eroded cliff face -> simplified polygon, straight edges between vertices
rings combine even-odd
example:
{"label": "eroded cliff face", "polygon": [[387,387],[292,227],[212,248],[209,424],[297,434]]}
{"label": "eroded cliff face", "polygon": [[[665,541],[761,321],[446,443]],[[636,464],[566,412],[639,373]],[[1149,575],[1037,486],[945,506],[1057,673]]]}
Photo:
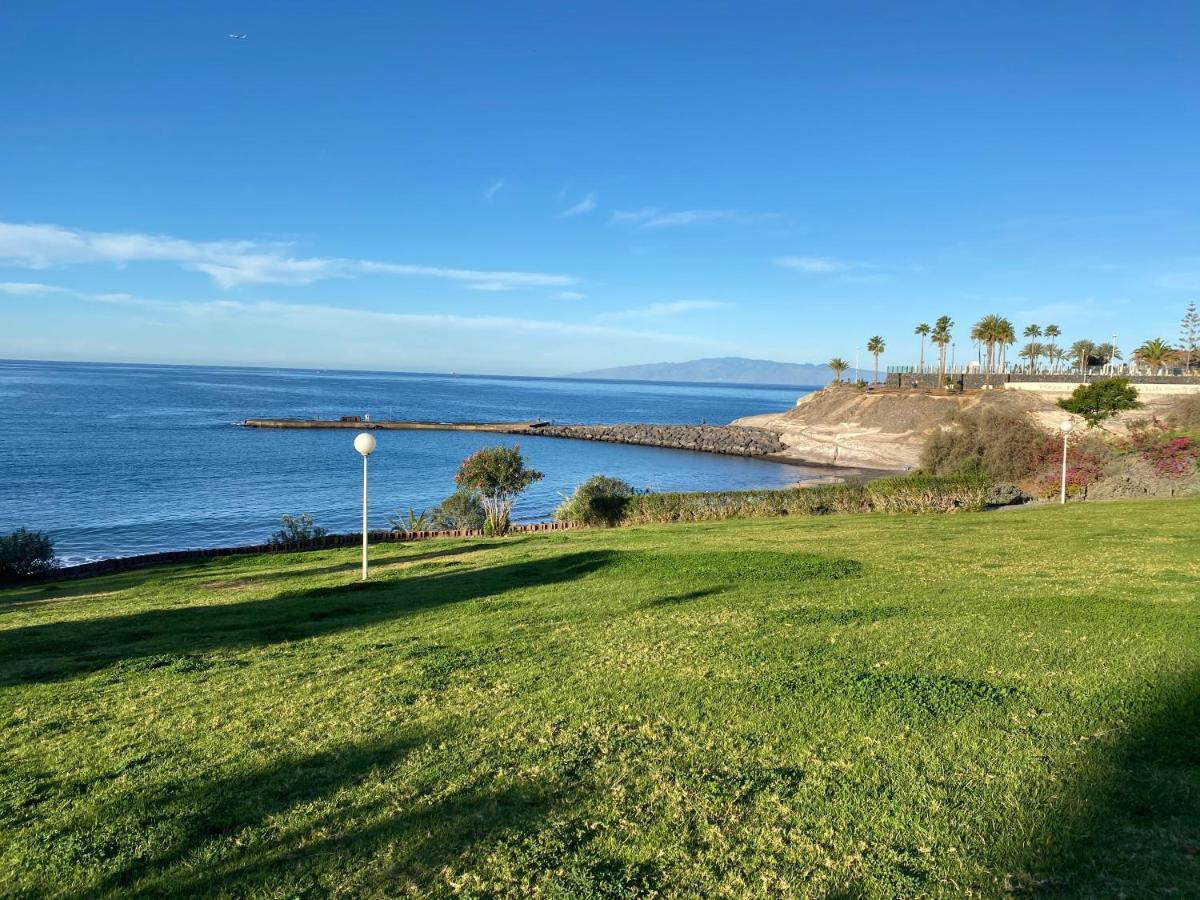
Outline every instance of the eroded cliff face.
{"label": "eroded cliff face", "polygon": [[901,470],[917,466],[925,439],[935,430],[947,426],[953,413],[982,404],[995,404],[1027,412],[1049,431],[1065,414],[1051,400],[1025,392],[995,390],[953,395],[910,392],[866,391],[847,385],[833,385],[802,398],[794,408],[784,413],[744,417],[732,424],[775,431],[786,447],[782,455],[809,462],[834,465]]}

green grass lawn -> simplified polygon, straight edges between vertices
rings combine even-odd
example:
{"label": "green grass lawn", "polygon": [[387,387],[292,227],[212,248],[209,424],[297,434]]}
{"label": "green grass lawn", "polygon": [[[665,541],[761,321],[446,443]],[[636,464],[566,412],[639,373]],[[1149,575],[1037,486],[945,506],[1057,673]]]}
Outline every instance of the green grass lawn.
{"label": "green grass lawn", "polygon": [[0,893],[18,896],[496,896],[996,896],[1007,892],[1083,896],[1200,896],[1200,500],[1066,506],[993,514],[817,517],[591,531],[375,547],[373,581],[360,585],[353,550],[232,559],[0,592]]}

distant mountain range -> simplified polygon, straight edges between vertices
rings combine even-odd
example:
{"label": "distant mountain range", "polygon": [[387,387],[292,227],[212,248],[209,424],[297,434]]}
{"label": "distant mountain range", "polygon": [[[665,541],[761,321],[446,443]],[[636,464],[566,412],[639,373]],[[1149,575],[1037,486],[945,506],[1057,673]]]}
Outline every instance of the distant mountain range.
{"label": "distant mountain range", "polygon": [[[832,379],[832,374],[826,365],[786,363],[737,357],[699,359],[675,363],[655,363],[625,366],[577,373],[571,377],[628,380],[770,384],[794,386],[816,386],[828,384]],[[855,380],[854,369],[843,374],[843,380]]]}

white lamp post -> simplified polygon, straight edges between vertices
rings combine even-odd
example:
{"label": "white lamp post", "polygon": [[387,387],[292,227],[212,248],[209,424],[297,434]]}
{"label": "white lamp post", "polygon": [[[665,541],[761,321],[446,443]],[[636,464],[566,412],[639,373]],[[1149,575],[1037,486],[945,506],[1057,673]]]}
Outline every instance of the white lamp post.
{"label": "white lamp post", "polygon": [[368,541],[367,512],[367,463],[368,457],[376,447],[376,440],[372,434],[363,431],[354,438],[354,448],[363,457],[362,530],[362,580],[366,582],[368,575]]}
{"label": "white lamp post", "polygon": [[1063,436],[1063,445],[1061,478],[1060,503],[1065,505],[1066,501],[1068,437],[1073,428],[1073,421],[1068,419],[1061,422],[1059,428]]}

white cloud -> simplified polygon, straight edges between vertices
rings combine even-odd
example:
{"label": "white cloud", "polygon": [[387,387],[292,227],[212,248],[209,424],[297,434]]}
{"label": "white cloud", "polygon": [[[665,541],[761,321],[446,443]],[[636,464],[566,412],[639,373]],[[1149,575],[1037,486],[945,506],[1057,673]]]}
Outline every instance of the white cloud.
{"label": "white cloud", "polygon": [[582,293],[574,291],[562,291],[555,294],[555,299],[570,301],[572,301],[584,299],[585,295]]}
{"label": "white cloud", "polygon": [[500,191],[506,186],[506,179],[501,178],[491,184],[484,193],[485,199],[490,202],[496,195]]}
{"label": "white cloud", "polygon": [[301,285],[325,279],[350,277],[364,273],[430,277],[462,282],[480,290],[509,290],[522,287],[569,286],[578,282],[574,277],[559,274],[512,271],[486,271],[350,259],[292,256],[289,243],[234,240],[199,242],[170,237],[128,233],[91,232],[52,225],[29,225],[0,222],[0,264],[41,270],[52,266],[103,263],[121,265],[138,262],[165,262],[208,275],[222,289],[253,283]]}
{"label": "white cloud", "polygon": [[705,310],[727,309],[732,308],[733,304],[719,301],[701,300],[679,300],[670,302],[651,304],[645,307],[600,314],[596,316],[596,321],[622,321],[634,319],[657,318],[678,315],[692,311]]}
{"label": "white cloud", "polygon": [[559,217],[572,217],[590,212],[596,208],[597,204],[597,194],[594,192],[590,192],[577,203],[559,213]]}
{"label": "white cloud", "polygon": [[777,266],[813,274],[823,274],[844,272],[861,267],[856,264],[841,260],[825,257],[793,256],[777,257],[772,262]]}
{"label": "white cloud", "polygon": [[755,224],[778,219],[780,215],[773,213],[749,213],[732,209],[699,209],[675,211],[664,210],[656,207],[648,207],[637,210],[615,211],[610,218],[610,223],[630,225],[639,229],[651,229],[676,227],[724,222],[734,224]]}

